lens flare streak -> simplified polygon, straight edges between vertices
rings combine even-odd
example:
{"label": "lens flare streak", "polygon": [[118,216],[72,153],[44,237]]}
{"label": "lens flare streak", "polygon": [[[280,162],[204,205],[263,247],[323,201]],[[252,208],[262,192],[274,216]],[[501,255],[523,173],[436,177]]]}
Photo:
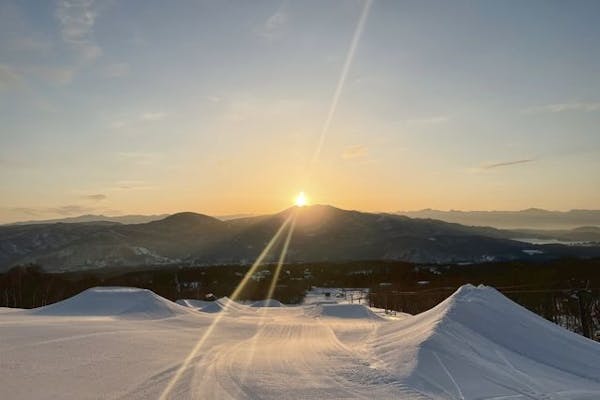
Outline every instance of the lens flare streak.
{"label": "lens flare streak", "polygon": [[[163,391],[158,400],[163,400],[167,399],[170,393],[196,356],[206,341],[210,336],[228,310],[232,303],[228,302],[209,326],[185,359],[173,377]],[[290,222],[295,214],[291,213],[286,219],[250,268],[236,288],[230,298],[232,302],[238,298],[245,286],[281,235]]]}
{"label": "lens flare streak", "polygon": [[314,168],[319,158],[324,142],[326,136],[328,132],[337,108],[342,91],[344,86],[360,39],[372,4],[372,0],[366,0],[349,47],[333,97],[326,117],[321,129],[318,142],[311,163],[311,169]]}
{"label": "lens flare streak", "polygon": [[[336,111],[343,88],[356,51],[357,46],[363,31],[370,8],[373,0],[366,0],[357,25],[340,74],[328,112],[320,132],[319,139],[311,163],[310,173],[318,161],[325,139]],[[286,238],[269,291],[267,299],[272,297],[289,245],[295,223],[296,212],[292,212],[287,218],[272,238],[240,282],[230,297],[231,301],[235,301],[240,295],[250,279],[290,222],[294,220]],[[228,303],[213,321],[188,355],[173,377],[165,388],[159,399],[165,400],[174,387],[211,334],[227,311],[231,303]]]}
{"label": "lens flare streak", "polygon": [[295,226],[298,214],[294,213],[294,217],[286,238],[275,270],[273,276],[267,296],[267,300],[270,300],[273,296],[274,292],[282,267],[283,263],[284,263]]}

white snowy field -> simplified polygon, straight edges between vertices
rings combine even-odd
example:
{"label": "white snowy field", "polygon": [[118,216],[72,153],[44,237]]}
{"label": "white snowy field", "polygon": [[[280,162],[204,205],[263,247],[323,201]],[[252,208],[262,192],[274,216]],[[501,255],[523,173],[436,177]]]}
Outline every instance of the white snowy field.
{"label": "white snowy field", "polygon": [[330,297],[322,304],[314,293],[309,304],[289,308],[274,301],[249,306],[222,299],[216,302],[180,301],[176,304],[145,290],[128,288],[95,288],[60,303],[34,310],[0,309],[0,399],[189,399],[455,399],[520,400],[600,399],[600,345],[549,323],[512,302],[493,289],[467,285],[436,307],[420,315],[387,319],[362,305],[332,303]]}

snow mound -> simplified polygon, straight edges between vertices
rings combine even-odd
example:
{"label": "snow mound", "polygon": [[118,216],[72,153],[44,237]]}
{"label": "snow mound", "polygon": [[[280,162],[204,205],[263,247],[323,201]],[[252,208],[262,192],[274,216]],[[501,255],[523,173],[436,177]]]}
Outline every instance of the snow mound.
{"label": "snow mound", "polygon": [[183,299],[175,301],[179,305],[197,310],[202,312],[209,313],[214,313],[223,311],[232,312],[242,312],[248,310],[248,306],[246,306],[230,299],[227,297],[223,297],[215,301],[207,301],[191,299]]}
{"label": "snow mound", "polygon": [[600,344],[568,331],[540,317],[511,301],[492,287],[465,285],[433,309],[410,318],[382,326],[373,344],[382,367],[399,377],[406,383],[433,397],[472,398],[515,396],[523,396],[529,398],[541,398],[550,393],[564,393],[566,398],[589,399],[600,393]]}
{"label": "snow mound", "polygon": [[251,307],[285,307],[285,305],[279,301],[274,299],[265,299],[267,300],[263,300],[257,301],[251,304]]}
{"label": "snow mound", "polygon": [[356,304],[319,304],[312,308],[312,310],[308,312],[308,315],[315,317],[326,317],[346,319],[356,319],[379,320],[383,319],[364,305]]}
{"label": "snow mound", "polygon": [[212,303],[215,303],[212,301],[207,301],[192,299],[181,299],[176,301],[176,303],[182,306],[194,309],[201,309],[207,306]]}
{"label": "snow mound", "polygon": [[237,301],[233,300],[226,296],[225,297],[219,298],[216,302],[221,305],[224,309],[229,310],[231,310],[241,312],[247,312],[249,308],[249,306],[242,304],[238,303]]}
{"label": "snow mound", "polygon": [[35,315],[56,316],[112,316],[126,318],[161,319],[182,314],[188,314],[192,311],[160,296],[149,290],[136,288],[122,287],[96,287],[88,289],[77,295],[63,301],[31,310],[30,313]]}
{"label": "snow mound", "polygon": [[214,313],[224,311],[230,311],[232,310],[226,308],[226,306],[225,306],[220,303],[216,301],[215,301],[208,304],[201,308],[199,308],[199,311],[209,313]]}

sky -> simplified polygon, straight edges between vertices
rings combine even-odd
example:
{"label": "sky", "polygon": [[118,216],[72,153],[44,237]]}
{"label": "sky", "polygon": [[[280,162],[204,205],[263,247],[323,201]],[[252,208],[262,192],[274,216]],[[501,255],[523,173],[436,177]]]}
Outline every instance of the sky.
{"label": "sky", "polygon": [[298,192],[305,191],[311,202],[367,211],[415,210],[425,208],[475,210],[541,208],[562,210],[600,208],[600,2],[594,1],[340,1],[122,1],[66,0],[41,2],[2,0],[0,10],[0,222],[72,216],[91,213],[108,215],[168,213],[187,210],[214,215],[277,212],[290,206]]}

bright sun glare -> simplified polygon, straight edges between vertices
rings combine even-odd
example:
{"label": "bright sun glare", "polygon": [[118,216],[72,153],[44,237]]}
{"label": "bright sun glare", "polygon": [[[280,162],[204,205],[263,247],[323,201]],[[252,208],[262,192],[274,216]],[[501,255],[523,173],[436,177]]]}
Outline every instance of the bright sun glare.
{"label": "bright sun glare", "polygon": [[308,200],[304,192],[300,192],[296,198],[295,201],[295,205],[299,207],[302,207],[308,204]]}

